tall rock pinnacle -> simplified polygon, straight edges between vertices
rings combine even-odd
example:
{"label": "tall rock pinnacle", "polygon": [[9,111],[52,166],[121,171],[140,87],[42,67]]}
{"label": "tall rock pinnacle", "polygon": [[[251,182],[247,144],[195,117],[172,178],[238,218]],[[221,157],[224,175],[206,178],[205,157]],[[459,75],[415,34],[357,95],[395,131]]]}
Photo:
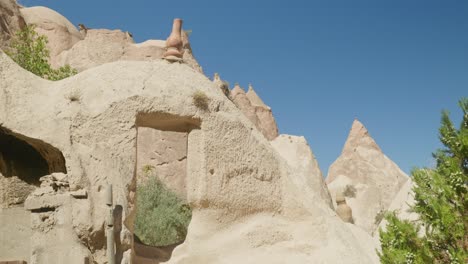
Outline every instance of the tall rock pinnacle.
{"label": "tall rock pinnacle", "polygon": [[399,191],[403,184],[408,180],[408,176],[392,161],[385,155],[361,122],[355,119],[346,142],[340,156],[330,167],[326,181],[331,194],[333,198],[340,192],[344,192],[347,202],[352,209],[355,224],[372,234],[380,222],[380,214],[387,210],[394,197]]}

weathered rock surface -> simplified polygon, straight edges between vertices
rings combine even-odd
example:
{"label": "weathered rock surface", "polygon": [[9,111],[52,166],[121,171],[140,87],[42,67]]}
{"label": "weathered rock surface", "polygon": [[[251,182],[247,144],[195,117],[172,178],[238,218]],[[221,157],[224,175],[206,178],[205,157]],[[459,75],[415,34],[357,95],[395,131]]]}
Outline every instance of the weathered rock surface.
{"label": "weathered rock surface", "polygon": [[381,219],[380,214],[388,209],[395,196],[408,179],[408,176],[392,161],[388,157],[384,155],[380,148],[372,138],[365,127],[356,119],[353,124],[341,155],[330,167],[326,181],[333,199],[337,192],[344,192],[348,204],[352,210],[355,224],[371,234],[375,231]]}
{"label": "weathered rock surface", "polygon": [[[24,8],[19,6],[15,0],[0,1],[0,48],[5,48],[9,40],[13,34],[27,24],[31,24],[36,25],[36,33],[47,36],[48,42],[47,46],[50,51],[50,62],[53,67],[57,68],[68,64],[79,71],[81,71],[107,63],[120,60],[141,61],[147,61],[161,59],[165,49],[165,40],[150,40],[140,43],[135,43],[130,33],[119,30],[97,29],[90,29],[84,28],[81,32],[66,18],[54,10],[41,6]],[[193,55],[189,40],[187,33],[183,31],[183,61],[198,72],[203,73],[202,69]]]}
{"label": "weathered rock surface", "polygon": [[149,41],[139,44],[135,44],[132,37],[128,33],[118,30],[96,29],[88,29],[84,40],[78,42],[70,49],[59,55],[57,59],[60,61],[60,65],[68,64],[79,71],[87,69],[110,62],[122,60],[151,60],[160,59],[164,51],[164,42],[160,41]]}
{"label": "weathered rock surface", "polygon": [[42,6],[38,6],[36,7],[24,8],[20,9],[22,15],[28,25],[35,25],[35,31],[40,35],[45,35],[48,40],[47,46],[50,52],[50,62],[53,67],[58,67],[64,64],[57,60],[59,55],[64,51],[69,49],[79,41],[83,39],[83,37],[80,33],[70,21],[60,14],[53,10]]}
{"label": "weathered rock surface", "polygon": [[239,85],[240,84],[235,84],[234,88],[230,91],[230,97],[234,103],[251,122],[258,128],[260,124],[260,122],[256,114],[254,106],[252,106],[252,104],[248,98],[245,92]]}
{"label": "weathered rock surface", "polygon": [[0,261],[11,260],[29,260],[31,253],[31,245],[32,243],[31,238],[32,234],[31,223],[31,213],[22,207],[13,207],[9,208],[0,208],[0,241],[3,245],[0,245]]}
{"label": "weathered rock surface", "polygon": [[[414,196],[414,192],[412,190],[413,186],[414,188],[414,183],[410,177],[407,182],[403,185],[398,193],[395,197],[390,205],[386,211],[395,211],[397,216],[401,219],[406,220],[414,221],[419,219],[418,214],[412,211],[410,207],[415,204]],[[379,224],[379,228],[385,229],[388,223],[384,218]],[[378,232],[374,235],[378,237]]]}
{"label": "weathered rock surface", "polygon": [[187,195],[186,194],[187,154],[188,132],[165,131],[146,127],[139,127],[137,141],[137,185],[143,184],[151,177],[156,177],[164,183],[170,189],[177,193],[179,197],[185,200]]}
{"label": "weathered rock surface", "polygon": [[[61,81],[52,82],[41,79],[21,69],[4,54],[0,54],[0,124],[16,133],[46,142],[62,152],[66,162],[66,177],[53,177],[49,183],[68,181],[68,186],[86,190],[86,199],[76,199],[67,188],[54,190],[55,194],[42,194],[44,201],[50,196],[61,197],[62,204],[48,204],[46,208],[32,211],[33,230],[31,255],[32,263],[64,263],[105,262],[104,224],[106,216],[104,186],[112,182],[114,193],[117,261],[130,258],[133,247],[133,226],[135,214],[135,198],[138,127],[148,127],[165,131],[188,131],[186,185],[187,199],[194,212],[186,241],[172,253],[171,263],[378,263],[374,242],[370,236],[354,226],[342,222],[322,199],[317,199],[318,194],[303,192],[303,176],[298,176],[295,168],[289,165],[244,115],[206,77],[184,64],[172,64],[161,60],[148,62],[124,61],[109,63]],[[202,91],[210,98],[207,110],[198,109],[192,102],[191,96],[197,91]],[[70,100],[70,94],[79,94],[79,100]],[[0,241],[0,247],[7,243]]]}
{"label": "weathered rock surface", "polygon": [[0,49],[4,49],[8,44],[12,36],[14,36],[15,32],[19,30],[24,27],[26,23],[23,18],[20,11],[20,7],[17,5],[15,0],[2,0],[0,3]]}
{"label": "weathered rock surface", "polygon": [[272,140],[278,136],[278,129],[276,123],[272,114],[271,108],[264,104],[263,102],[250,85],[247,94],[237,83],[230,93],[230,97],[236,105],[244,114],[262,133],[268,140]]}
{"label": "weathered rock surface", "polygon": [[251,103],[255,110],[255,112],[259,121],[259,125],[258,127],[265,136],[270,141],[274,139],[278,136],[278,128],[275,120],[273,116],[271,108],[264,103],[254,90],[250,84],[249,88],[246,94],[247,97]]}
{"label": "weathered rock surface", "polygon": [[298,186],[302,187],[302,192],[308,193],[316,199],[320,199],[332,209],[334,208],[330,194],[326,185],[317,161],[312,151],[305,138],[301,136],[286,135],[282,134],[270,142],[272,145],[293,170],[295,174],[292,179],[298,182]]}

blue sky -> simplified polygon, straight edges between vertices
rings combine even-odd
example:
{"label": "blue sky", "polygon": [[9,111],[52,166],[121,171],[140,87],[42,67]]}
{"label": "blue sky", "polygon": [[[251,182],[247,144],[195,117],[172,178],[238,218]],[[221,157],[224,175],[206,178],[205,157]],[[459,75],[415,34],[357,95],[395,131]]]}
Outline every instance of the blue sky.
{"label": "blue sky", "polygon": [[245,89],[250,82],[265,102],[272,107],[281,133],[306,136],[324,174],[333,161],[339,156],[354,118],[358,118],[366,127],[385,153],[407,173],[415,166],[431,166],[431,153],[440,146],[437,133],[441,109],[448,109],[458,123],[461,113],[457,106],[458,99],[468,95],[468,1],[417,1],[390,0],[386,1],[311,1],[248,1],[244,0],[226,1],[181,0],[177,1],[140,1],[92,0],[70,1],[44,0],[22,0],[25,6],[40,5],[49,7],[63,14],[74,24],[82,23],[91,28],[120,29],[131,32],[138,43],[147,39],[165,39],[170,33],[173,17],[184,18],[184,29],[192,29],[191,42],[195,56],[209,77],[216,71],[232,85],[237,81]]}

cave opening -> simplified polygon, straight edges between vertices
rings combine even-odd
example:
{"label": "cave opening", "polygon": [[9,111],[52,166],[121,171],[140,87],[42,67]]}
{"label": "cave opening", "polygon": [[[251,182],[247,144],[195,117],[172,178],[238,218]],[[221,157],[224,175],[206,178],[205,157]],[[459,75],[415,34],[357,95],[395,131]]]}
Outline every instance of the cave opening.
{"label": "cave opening", "polygon": [[61,151],[46,142],[17,133],[0,125],[0,186],[0,206],[4,207],[8,207],[15,204],[22,204],[26,198],[35,188],[39,186],[41,177],[55,172],[61,172],[66,173],[66,168],[65,159]]}

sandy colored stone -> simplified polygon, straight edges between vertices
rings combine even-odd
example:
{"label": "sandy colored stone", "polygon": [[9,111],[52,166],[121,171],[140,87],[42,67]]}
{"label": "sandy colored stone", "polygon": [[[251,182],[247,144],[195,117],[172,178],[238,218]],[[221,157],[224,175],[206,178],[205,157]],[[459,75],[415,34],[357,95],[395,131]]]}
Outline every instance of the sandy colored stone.
{"label": "sandy colored stone", "polygon": [[16,176],[8,177],[3,176],[0,172],[0,207],[6,208],[24,203],[28,195],[33,192],[36,187],[29,184],[25,182]]}
{"label": "sandy colored stone", "polygon": [[251,103],[255,110],[255,112],[259,121],[259,126],[258,126],[260,130],[265,136],[268,140],[274,140],[278,135],[278,128],[272,112],[271,108],[265,104],[257,94],[251,85],[249,85],[248,93],[247,91],[246,95]]}
{"label": "sandy colored stone", "polygon": [[353,124],[347,140],[340,156],[330,167],[326,181],[333,199],[337,192],[341,192],[351,190],[346,198],[347,204],[351,207],[355,224],[371,234],[375,231],[380,221],[377,216],[381,212],[387,210],[395,196],[408,179],[408,176],[392,161],[387,157],[369,134],[366,128],[356,119]]}
{"label": "sandy colored stone", "polygon": [[213,82],[222,92],[224,94],[228,97],[230,96],[229,84],[225,81],[223,81],[218,73],[215,73],[213,78]]}
{"label": "sandy colored stone", "polygon": [[64,51],[69,49],[79,41],[83,39],[83,37],[73,24],[66,18],[54,10],[41,6],[36,6],[34,7],[22,8],[21,13],[28,25],[35,25],[35,31],[40,35],[45,35],[48,40],[47,47],[50,52],[50,62],[53,67],[57,67],[62,66],[60,61],[57,61],[58,55]]}
{"label": "sandy colored stone", "polygon": [[21,16],[20,7],[17,5],[15,0],[2,0],[0,3],[0,49],[3,49],[7,47],[12,36],[14,36],[16,32],[23,28],[26,24],[22,15]]}
{"label": "sandy colored stone", "polygon": [[29,262],[31,253],[31,245],[32,243],[31,238],[32,234],[31,225],[31,213],[22,207],[13,207],[11,208],[0,208],[0,242],[2,243],[0,246],[0,261],[11,260],[24,260]]}
{"label": "sandy colored stone", "polygon": [[310,193],[315,199],[319,199],[333,209],[332,200],[317,161],[309,145],[304,137],[283,134],[271,141],[272,145],[281,156],[281,157],[285,159],[289,166],[294,169],[295,176],[293,179],[297,181],[299,185],[303,187],[302,192]]}
{"label": "sandy colored stone", "polygon": [[137,185],[143,185],[151,177],[156,177],[170,189],[177,193],[181,198],[186,199],[186,186],[187,168],[186,164],[187,158],[187,152],[188,132],[165,131],[146,127],[139,127],[137,141],[137,159],[136,163],[137,171]]}
{"label": "sandy colored stone", "polygon": [[[410,177],[407,182],[403,185],[398,193],[395,197],[390,205],[387,210],[388,212],[394,211],[399,218],[403,220],[407,220],[414,221],[419,219],[419,215],[411,210],[411,206],[415,206],[414,193],[412,190],[414,187],[414,183]],[[388,223],[384,218],[379,224],[379,228],[385,230]],[[378,236],[377,232],[374,236]]]}
{"label": "sandy colored stone", "polygon": [[[315,194],[303,191],[304,181],[270,143],[229,99],[224,96],[210,80],[187,65],[161,61],[121,61],[105,64],[61,81],[54,82],[43,80],[23,70],[6,56],[0,52],[0,123],[11,131],[48,143],[61,151],[66,160],[67,176],[71,184],[79,184],[87,191],[88,199],[74,199],[69,194],[55,210],[33,214],[34,229],[32,263],[83,263],[86,257],[90,263],[105,263],[105,240],[103,228],[106,217],[104,187],[111,182],[114,188],[113,199],[117,209],[115,215],[117,259],[129,263],[129,249],[133,249],[132,236],[135,211],[137,146],[137,127],[146,127],[170,131],[188,131],[186,188],[188,201],[194,212],[185,242],[174,250],[170,263],[379,263],[375,250],[377,246],[369,235],[341,221],[330,207]],[[197,91],[202,91],[210,98],[207,110],[199,110],[192,102],[191,96]],[[80,100],[70,100],[68,96],[71,92],[80,92]]]}
{"label": "sandy colored stone", "polygon": [[245,91],[237,84],[236,83],[234,87],[230,92],[230,97],[234,103],[242,112],[255,126],[256,127],[258,127],[260,123],[256,114],[255,109],[246,95]]}

